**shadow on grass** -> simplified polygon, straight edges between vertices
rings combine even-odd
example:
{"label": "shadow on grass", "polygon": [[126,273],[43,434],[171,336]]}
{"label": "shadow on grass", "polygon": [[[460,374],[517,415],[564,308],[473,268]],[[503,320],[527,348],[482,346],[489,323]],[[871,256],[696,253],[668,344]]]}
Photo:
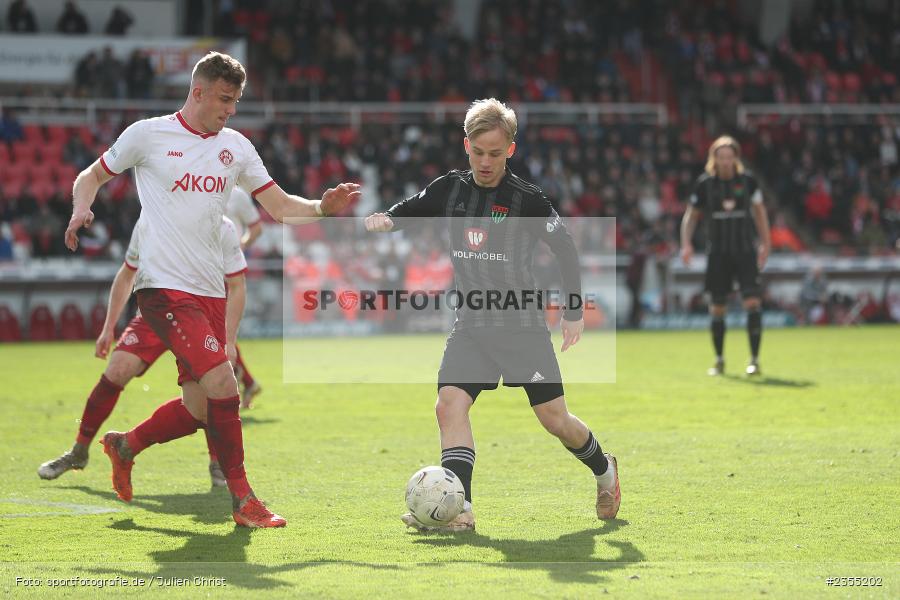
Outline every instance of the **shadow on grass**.
{"label": "shadow on grass", "polygon": [[766,386],[796,388],[808,388],[816,385],[815,382],[807,380],[799,380],[783,379],[764,375],[751,377],[742,375],[723,374],[722,377],[731,381],[758,386]]}
{"label": "shadow on grass", "polygon": [[596,559],[594,555],[598,536],[612,533],[629,524],[627,520],[616,519],[598,527],[562,535],[554,540],[536,540],[496,539],[474,532],[450,534],[427,534],[413,543],[441,547],[464,546],[497,550],[503,553],[503,562],[492,563],[488,562],[482,563],[486,566],[520,570],[543,570],[555,581],[569,583],[599,583],[607,580],[602,574],[627,568],[630,564],[645,561],[645,555],[629,541],[605,540],[605,544],[618,552],[618,556],[607,559]]}
{"label": "shadow on grass", "polygon": [[[294,583],[283,582],[275,577],[280,574],[330,564],[352,567],[363,567],[379,570],[398,570],[400,566],[338,561],[310,561],[271,565],[247,563],[247,549],[253,536],[275,533],[234,526],[233,530],[224,535],[192,532],[165,528],[138,525],[131,519],[124,519],[111,524],[109,528],[127,533],[127,540],[123,538],[123,543],[134,544],[134,534],[163,535],[186,540],[185,544],[179,548],[149,552],[149,558],[156,563],[156,569],[150,572],[127,570],[128,565],[123,564],[121,568],[96,568],[91,572],[152,580],[181,578],[191,580],[198,577],[223,579],[228,587],[237,587],[259,589],[288,588],[295,587]],[[206,586],[207,591],[215,590],[215,586]]]}
{"label": "shadow on grass", "polygon": [[247,410],[243,410],[240,414],[241,421],[243,426],[252,425],[262,425],[282,422],[281,419],[268,417],[269,418],[260,417],[254,416],[256,415],[247,414]]}
{"label": "shadow on grass", "polygon": [[136,495],[130,503],[125,503],[118,499],[114,491],[108,490],[99,490],[85,486],[60,486],[64,489],[76,490],[95,497],[111,501],[122,507],[136,507],[155,513],[181,516],[192,515],[194,521],[203,524],[217,525],[228,522],[231,518],[231,498],[226,489],[210,489],[209,491],[183,494]]}

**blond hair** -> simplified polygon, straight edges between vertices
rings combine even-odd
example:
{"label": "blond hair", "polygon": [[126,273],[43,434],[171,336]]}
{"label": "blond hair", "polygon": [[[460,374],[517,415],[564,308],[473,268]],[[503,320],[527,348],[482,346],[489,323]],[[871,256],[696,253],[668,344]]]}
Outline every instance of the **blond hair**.
{"label": "blond hair", "polygon": [[199,78],[211,84],[220,79],[228,83],[242,88],[246,80],[246,73],[244,68],[238,60],[226,54],[211,51],[197,62],[192,72],[192,82]]}
{"label": "blond hair", "polygon": [[517,131],[517,119],[514,111],[503,103],[494,98],[477,100],[472,103],[466,113],[464,123],[465,134],[470,140],[493,129],[500,128],[506,135],[509,142],[513,142]]}
{"label": "blond hair", "polygon": [[724,135],[717,138],[710,146],[708,153],[708,158],[705,167],[705,172],[711,176],[716,175],[715,166],[715,154],[718,149],[725,147],[730,147],[734,152],[736,157],[735,166],[736,172],[741,175],[744,171],[744,166],[740,157],[741,153],[740,146],[736,139],[730,136]]}

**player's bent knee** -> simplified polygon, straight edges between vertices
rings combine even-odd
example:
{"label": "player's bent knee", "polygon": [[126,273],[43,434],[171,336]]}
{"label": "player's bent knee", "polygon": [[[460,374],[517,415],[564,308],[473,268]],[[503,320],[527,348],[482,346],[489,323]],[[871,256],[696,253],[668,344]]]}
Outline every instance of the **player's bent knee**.
{"label": "player's bent knee", "polygon": [[452,419],[465,415],[468,411],[472,403],[470,396],[462,389],[451,386],[446,386],[439,389],[438,398],[435,407],[436,417],[441,421]]}
{"label": "player's bent knee", "polygon": [[209,397],[216,398],[230,397],[238,394],[237,384],[232,367],[229,362],[225,362],[215,367],[202,376],[199,382]]}
{"label": "player's bent knee", "polygon": [[145,370],[146,365],[141,359],[134,355],[126,352],[113,352],[107,367],[104,372],[104,376],[113,383],[121,387],[125,387],[130,381],[133,378],[141,373]]}
{"label": "player's bent knee", "polygon": [[548,432],[556,437],[561,438],[566,437],[568,426],[569,415],[553,415],[539,419],[541,423]]}
{"label": "player's bent knee", "polygon": [[564,403],[563,396],[555,400],[534,407],[535,414],[542,425],[548,432],[557,437],[566,437],[569,427],[570,421],[573,417],[568,411]]}

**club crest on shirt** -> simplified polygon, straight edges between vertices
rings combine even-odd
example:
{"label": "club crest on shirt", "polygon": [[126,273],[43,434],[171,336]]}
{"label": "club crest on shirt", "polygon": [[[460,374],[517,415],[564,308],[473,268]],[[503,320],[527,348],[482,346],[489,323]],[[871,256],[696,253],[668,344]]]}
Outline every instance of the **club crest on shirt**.
{"label": "club crest on shirt", "polygon": [[509,209],[510,208],[498,205],[493,205],[491,210],[491,214],[492,220],[496,223],[501,223],[508,215]]}
{"label": "club crest on shirt", "polygon": [[227,167],[233,162],[234,158],[232,153],[226,148],[221,151],[218,156],[219,160],[221,161],[223,165]]}
{"label": "club crest on shirt", "polygon": [[723,209],[727,211],[731,211],[735,209],[736,205],[736,200],[732,198],[728,198],[723,200],[722,205]]}
{"label": "club crest on shirt", "polygon": [[487,237],[487,233],[485,230],[478,228],[466,228],[465,232],[466,236],[466,243],[469,248],[474,251],[480,250],[486,241]]}
{"label": "club crest on shirt", "polygon": [[553,233],[561,224],[561,220],[559,215],[554,212],[548,219],[546,223],[546,229],[547,233]]}
{"label": "club crest on shirt", "polygon": [[211,335],[207,335],[205,341],[205,347],[212,352],[216,353],[219,349],[219,345],[218,341],[215,337]]}

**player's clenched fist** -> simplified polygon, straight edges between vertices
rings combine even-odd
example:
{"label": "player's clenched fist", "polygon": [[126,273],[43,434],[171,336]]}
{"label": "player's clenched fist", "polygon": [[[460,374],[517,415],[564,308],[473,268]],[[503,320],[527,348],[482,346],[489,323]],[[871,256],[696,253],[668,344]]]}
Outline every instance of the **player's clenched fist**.
{"label": "player's clenched fist", "polygon": [[329,188],[322,196],[320,207],[323,216],[333,216],[340,213],[353,201],[359,198],[361,193],[359,184],[351,183],[343,183],[334,188]]}
{"label": "player's clenched fist", "polygon": [[392,230],[394,224],[391,218],[385,213],[375,213],[365,218],[365,226],[367,231],[372,232],[387,232]]}

